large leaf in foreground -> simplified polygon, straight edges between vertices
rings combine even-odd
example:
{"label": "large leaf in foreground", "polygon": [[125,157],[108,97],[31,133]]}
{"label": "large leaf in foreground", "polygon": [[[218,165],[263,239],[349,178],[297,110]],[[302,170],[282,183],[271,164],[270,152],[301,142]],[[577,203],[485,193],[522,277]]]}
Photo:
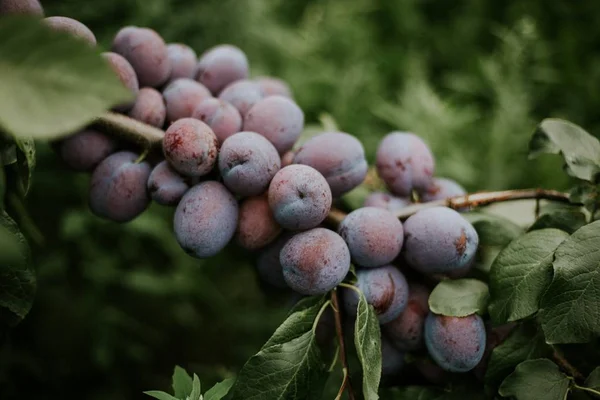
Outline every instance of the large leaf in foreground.
{"label": "large leaf in foreground", "polygon": [[324,301],[324,297],[308,298],[299,304],[258,353],[250,358],[241,370],[231,391],[231,400],[266,400],[289,399],[308,399],[319,398],[324,382],[323,375],[325,371],[321,354],[316,342],[316,338],[312,328],[316,317]]}
{"label": "large leaf in foreground", "polygon": [[499,391],[500,395],[507,397],[512,396],[518,400],[537,400],[541,399],[550,400],[564,400],[568,392],[570,382],[569,377],[564,374],[559,370],[558,366],[548,359],[535,359],[526,361],[518,365],[514,372],[506,378],[500,387]]}
{"label": "large leaf in foreground", "polygon": [[489,311],[493,321],[498,324],[522,319],[538,311],[540,298],[552,280],[552,265],[554,253],[559,245],[568,238],[568,234],[558,229],[543,229],[530,232],[513,241],[504,249],[500,253],[492,265],[490,272],[490,286],[491,300]]}
{"label": "large leaf in foreground", "polygon": [[554,275],[552,282],[542,298],[540,308],[540,315],[543,329],[548,343],[582,343],[590,341],[594,337],[600,335],[600,220],[580,228],[557,248],[553,265]]}
{"label": "large leaf in foreground", "polygon": [[21,17],[0,18],[0,127],[18,137],[53,138],[73,132],[87,124],[95,117],[115,105],[131,100],[132,94],[127,91],[97,50],[65,33],[53,31],[37,20]]}

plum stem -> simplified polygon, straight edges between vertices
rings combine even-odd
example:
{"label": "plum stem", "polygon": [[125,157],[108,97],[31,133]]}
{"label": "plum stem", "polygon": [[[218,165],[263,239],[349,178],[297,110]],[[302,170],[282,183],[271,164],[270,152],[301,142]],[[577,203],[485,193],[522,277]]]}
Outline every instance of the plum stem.
{"label": "plum stem", "polygon": [[346,357],[345,344],[343,334],[339,301],[337,289],[333,289],[331,292],[331,304],[333,309],[334,315],[336,332],[339,344],[339,357],[344,373],[343,380],[338,394],[338,398],[346,389],[350,400],[355,400],[355,395],[351,384],[350,377],[348,373],[349,369]]}
{"label": "plum stem", "polygon": [[[395,214],[399,219],[404,220],[419,211],[430,208],[444,206],[457,210],[469,207],[477,207],[490,205],[495,203],[527,199],[546,200],[564,203],[570,203],[569,194],[557,191],[537,188],[533,189],[522,189],[488,192],[480,192],[439,200],[411,205],[400,210]],[[340,210],[332,208],[326,220],[330,225],[338,226],[347,214]]]}

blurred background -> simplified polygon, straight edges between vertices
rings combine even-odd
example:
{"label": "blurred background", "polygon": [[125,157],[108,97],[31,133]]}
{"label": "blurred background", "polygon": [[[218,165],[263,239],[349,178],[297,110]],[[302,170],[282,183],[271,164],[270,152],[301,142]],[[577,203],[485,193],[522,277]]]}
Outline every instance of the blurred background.
{"label": "blurred background", "polygon": [[[318,128],[324,114],[331,115],[341,129],[359,137],[371,162],[379,139],[390,130],[412,130],[425,138],[436,156],[437,175],[454,178],[470,191],[530,187],[566,189],[569,183],[559,172],[562,165],[557,157],[527,161],[527,142],[537,123],[547,116],[567,118],[594,133],[600,132],[600,26],[596,20],[600,12],[600,2],[556,0],[505,1],[363,0],[106,0],[88,3],[79,0],[44,0],[46,15],[65,15],[80,20],[94,31],[102,48],[107,50],[118,28],[131,24],[154,28],[169,42],[184,42],[199,52],[219,43],[232,43],[242,48],[250,58],[252,75],[275,75],[288,81],[313,130]],[[288,294],[274,293],[258,283],[250,255],[231,245],[217,257],[202,262],[186,255],[176,243],[171,230],[172,210],[155,205],[132,223],[121,225],[96,219],[87,209],[87,175],[67,171],[44,143],[38,145],[38,164],[27,206],[32,221],[24,229],[32,244],[38,276],[38,294],[31,314],[9,335],[1,349],[0,394],[0,399],[55,399],[73,396],[83,399],[142,399],[142,390],[168,389],[175,363],[201,376],[204,388],[237,372],[246,359],[260,348],[284,317],[293,301]]]}

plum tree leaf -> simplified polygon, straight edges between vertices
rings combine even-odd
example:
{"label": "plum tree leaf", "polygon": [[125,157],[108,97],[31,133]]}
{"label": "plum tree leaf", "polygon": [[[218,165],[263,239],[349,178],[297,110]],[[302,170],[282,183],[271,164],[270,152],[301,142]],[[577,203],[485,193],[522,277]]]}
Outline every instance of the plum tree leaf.
{"label": "plum tree leaf", "polygon": [[19,179],[21,183],[23,194],[27,194],[29,190],[31,182],[31,178],[36,164],[36,154],[34,140],[30,137],[22,137],[14,139],[18,148],[17,155],[17,163],[19,175]]}
{"label": "plum tree leaf", "polygon": [[431,311],[437,314],[448,316],[463,317],[476,313],[485,313],[489,299],[489,290],[487,284],[481,281],[474,279],[458,279],[456,280],[445,280],[439,283],[430,294],[429,301],[429,306]]}
{"label": "plum tree leaf", "polygon": [[36,289],[36,277],[32,265],[29,245],[16,224],[4,210],[0,214],[0,228],[2,235],[11,239],[8,241],[0,241],[0,308],[6,309],[9,313],[3,313],[7,318],[5,322],[11,325],[15,325],[23,319],[28,313],[32,306]]}
{"label": "plum tree leaf", "polygon": [[523,229],[508,219],[495,215],[478,212],[471,212],[463,215],[474,227],[478,233],[480,245],[487,246],[504,246],[523,233]]}
{"label": "plum tree leaf", "polygon": [[555,253],[553,265],[553,280],[541,299],[540,310],[540,316],[542,327],[548,343],[582,343],[590,341],[594,336],[600,335],[600,246],[600,221],[596,221],[579,229],[559,246]]}
{"label": "plum tree leaf", "polygon": [[507,375],[511,373],[518,364],[526,360],[550,356],[552,352],[550,347],[545,342],[543,335],[533,323],[523,323],[513,330],[505,340],[493,350],[487,367],[485,378],[486,384],[496,388]]}
{"label": "plum tree leaf", "polygon": [[0,104],[0,127],[17,137],[31,137],[39,139],[50,139],[71,133],[84,126],[104,111],[115,105],[130,101],[133,95],[125,89],[115,74],[97,51],[85,43],[64,32],[56,32],[35,19],[23,17],[12,17],[0,19]]}
{"label": "plum tree leaf", "polygon": [[202,400],[201,389],[201,384],[199,378],[196,373],[195,375],[194,373],[192,381],[192,386],[191,391],[188,396],[189,400]]}
{"label": "plum tree leaf", "polygon": [[523,362],[516,367],[515,371],[504,380],[499,389],[499,394],[505,397],[512,396],[518,400],[537,400],[541,399],[550,400],[564,400],[568,392],[570,384],[570,380],[568,376],[561,372],[556,364],[547,359],[536,359]]}
{"label": "plum tree leaf", "polygon": [[364,295],[361,293],[359,297],[354,335],[355,345],[358,357],[362,366],[363,376],[363,395],[366,400],[374,400],[379,398],[378,391],[382,369],[381,342],[381,335],[380,328],[376,313],[372,305],[368,304]]}
{"label": "plum tree leaf", "polygon": [[567,173],[576,178],[588,181],[593,181],[595,176],[600,170],[600,141],[596,138],[577,125],[567,121],[559,119],[550,118],[543,120],[534,133],[529,144],[529,155],[531,159],[543,153],[554,154],[562,154],[564,160]]}
{"label": "plum tree leaf", "polygon": [[489,312],[492,319],[496,324],[519,320],[538,312],[540,300],[552,279],[552,264],[557,247],[569,236],[566,232],[556,229],[549,228],[530,232],[513,241],[499,253],[491,267],[490,274],[490,289],[491,301],[489,307]]}
{"label": "plum tree leaf", "polygon": [[229,391],[235,382],[235,378],[227,378],[221,382],[217,383],[210,389],[204,394],[203,400],[220,400],[227,395]]}
{"label": "plum tree leaf", "polygon": [[179,366],[175,366],[172,378],[172,387],[174,392],[174,396],[178,398],[184,399],[191,394],[193,386],[193,379],[186,371],[186,370]]}
{"label": "plum tree leaf", "polygon": [[598,191],[598,185],[588,182],[582,181],[573,187],[572,187],[569,193],[569,200],[574,203],[583,204],[588,211],[593,212],[599,208],[600,197]]}
{"label": "plum tree leaf", "polygon": [[549,228],[556,228],[571,234],[573,233],[587,223],[585,214],[578,210],[570,209],[558,209],[541,215],[528,230],[530,231]]}
{"label": "plum tree leaf", "polygon": [[584,386],[595,390],[600,391],[600,367],[596,367],[589,375],[586,379],[584,383]]}
{"label": "plum tree leaf", "polygon": [[143,393],[159,400],[182,400],[165,392],[161,391],[145,391]]}
{"label": "plum tree leaf", "polygon": [[324,381],[321,376],[325,373],[325,366],[312,328],[316,317],[324,301],[324,297],[320,296],[307,299],[298,303],[287,318],[257,354],[251,357],[242,368],[231,390],[231,400],[260,400],[283,399],[293,398],[298,399],[307,399],[318,398],[323,388]]}

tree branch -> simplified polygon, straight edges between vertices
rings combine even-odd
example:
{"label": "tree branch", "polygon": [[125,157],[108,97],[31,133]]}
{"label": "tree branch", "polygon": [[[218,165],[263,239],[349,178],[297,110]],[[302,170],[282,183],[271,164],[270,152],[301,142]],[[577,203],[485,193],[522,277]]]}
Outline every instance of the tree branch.
{"label": "tree branch", "polygon": [[574,378],[581,381],[585,380],[585,376],[580,372],[567,360],[559,349],[552,345],[553,351],[552,358],[562,369]]}
{"label": "tree branch", "polygon": [[[565,203],[570,203],[569,194],[552,190],[538,189],[523,189],[521,190],[511,190],[491,192],[480,192],[451,198],[416,204],[406,207],[398,211],[396,215],[399,219],[404,220],[419,211],[430,208],[435,207],[445,206],[456,210],[466,208],[484,206],[495,203],[526,199],[547,200]],[[343,211],[333,208],[325,221],[329,224],[335,226],[339,225],[346,215]]]}
{"label": "tree branch", "polygon": [[342,364],[344,375],[342,383],[338,395],[339,398],[346,389],[350,400],[355,400],[355,396],[352,387],[349,374],[349,369],[346,357],[345,345],[343,335],[343,330],[342,326],[340,308],[337,289],[331,291],[331,302],[334,314],[336,332],[339,343],[339,356]]}

